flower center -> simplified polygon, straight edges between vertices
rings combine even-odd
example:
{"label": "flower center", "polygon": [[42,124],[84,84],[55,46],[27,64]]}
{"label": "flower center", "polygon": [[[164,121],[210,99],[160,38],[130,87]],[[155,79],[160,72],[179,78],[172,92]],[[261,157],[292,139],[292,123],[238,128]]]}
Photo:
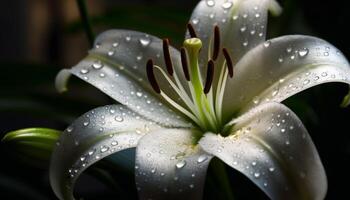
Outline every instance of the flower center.
{"label": "flower center", "polygon": [[[220,37],[219,28],[216,26],[208,49],[210,49],[207,63],[205,64],[207,68],[205,80],[204,82],[201,71],[205,66],[199,66],[199,54],[202,47],[202,41],[197,37],[193,28],[189,23],[188,28],[191,38],[185,40],[181,49],[181,57],[182,71],[187,82],[180,82],[178,75],[174,71],[169,49],[169,39],[163,39],[163,52],[167,73],[161,67],[154,65],[153,60],[148,60],[146,68],[147,68],[147,76],[152,88],[174,107],[188,117],[204,131],[210,131],[218,133],[223,131],[222,104],[227,77],[233,77],[233,68],[232,61],[227,49],[222,48],[223,57],[223,61],[219,61],[220,45]],[[184,105],[179,104],[162,91],[158,84],[154,73],[154,69],[159,70],[164,77],[169,83],[172,88],[184,103]],[[214,72],[218,72],[219,76],[214,79]],[[219,65],[220,68],[215,71],[215,67]]]}

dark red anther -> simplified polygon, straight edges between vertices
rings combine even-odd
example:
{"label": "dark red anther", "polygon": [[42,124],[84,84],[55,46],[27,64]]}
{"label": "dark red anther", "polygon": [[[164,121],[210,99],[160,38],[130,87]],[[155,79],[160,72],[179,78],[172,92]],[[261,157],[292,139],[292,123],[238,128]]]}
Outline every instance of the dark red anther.
{"label": "dark red anther", "polygon": [[228,69],[229,75],[232,78],[234,74],[234,72],[232,60],[227,49],[225,48],[223,48],[223,53],[226,60],[226,64]]}
{"label": "dark red anther", "polygon": [[220,43],[221,41],[219,27],[217,26],[215,26],[214,31],[214,37],[213,52],[212,58],[215,62],[217,59],[219,54],[220,48]]}
{"label": "dark red anther", "polygon": [[182,47],[180,51],[181,53],[181,61],[184,74],[187,81],[190,81],[190,76],[188,68],[188,63],[187,56],[185,48]]}
{"label": "dark red anther", "polygon": [[187,28],[192,39],[193,38],[197,38],[197,35],[194,29],[194,28],[191,23],[188,23],[187,26]]}
{"label": "dark red anther", "polygon": [[156,80],[153,69],[153,60],[151,59],[147,61],[146,68],[147,75],[149,82],[151,85],[153,89],[156,93],[160,94],[161,92],[160,88]]}
{"label": "dark red anther", "polygon": [[163,53],[166,66],[166,67],[168,74],[172,76],[174,71],[173,70],[173,66],[170,54],[170,50],[169,48],[170,44],[168,39],[163,39]]}
{"label": "dark red anther", "polygon": [[203,90],[206,95],[210,90],[213,80],[214,76],[214,62],[213,60],[209,60],[207,68],[207,74],[204,90]]}

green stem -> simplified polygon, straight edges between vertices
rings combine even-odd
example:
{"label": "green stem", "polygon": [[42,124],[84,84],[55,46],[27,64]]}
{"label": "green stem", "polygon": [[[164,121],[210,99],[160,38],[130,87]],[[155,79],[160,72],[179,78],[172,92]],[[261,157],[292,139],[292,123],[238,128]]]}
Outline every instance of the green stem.
{"label": "green stem", "polygon": [[220,188],[224,191],[225,199],[228,200],[234,200],[233,194],[231,189],[231,185],[226,171],[225,164],[221,161],[217,159],[213,159],[211,162],[211,168],[217,183],[218,183]]}
{"label": "green stem", "polygon": [[86,0],[77,0],[77,3],[81,19],[82,23],[83,26],[86,34],[88,38],[90,45],[93,46],[95,36],[94,35],[91,24],[89,20],[87,8],[85,1]]}

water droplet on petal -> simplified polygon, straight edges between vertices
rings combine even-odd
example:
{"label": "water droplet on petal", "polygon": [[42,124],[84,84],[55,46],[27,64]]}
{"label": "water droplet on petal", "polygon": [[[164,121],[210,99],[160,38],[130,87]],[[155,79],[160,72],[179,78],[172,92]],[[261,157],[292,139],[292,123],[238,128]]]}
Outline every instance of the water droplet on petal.
{"label": "water droplet on petal", "polygon": [[227,9],[231,8],[233,5],[233,3],[229,1],[227,2],[226,2],[222,4],[222,8]]}
{"label": "water droplet on petal", "polygon": [[120,44],[117,42],[115,42],[111,45],[115,48]]}
{"label": "water droplet on petal", "polygon": [[244,26],[240,28],[241,33],[242,32],[245,32],[247,28],[248,27]]}
{"label": "water droplet on petal", "polygon": [[144,47],[146,47],[150,44],[151,40],[148,38],[143,38],[139,39],[140,44]]}
{"label": "water droplet on petal", "polygon": [[95,69],[101,69],[103,66],[102,62],[98,60],[96,61],[92,64],[92,67]]}
{"label": "water droplet on petal", "polygon": [[255,178],[259,178],[260,177],[260,173],[259,172],[255,172],[254,175]]}
{"label": "water droplet on petal", "polygon": [[124,120],[122,116],[116,116],[115,119],[115,121],[120,122],[122,122]]}
{"label": "water droplet on petal", "polygon": [[269,170],[271,172],[272,172],[276,169],[274,167],[270,167]]}
{"label": "water droplet on petal", "polygon": [[182,168],[186,165],[186,161],[184,160],[181,161],[176,164],[176,168],[181,169]]}
{"label": "water droplet on petal", "polygon": [[117,141],[113,141],[112,140],[111,145],[114,146],[118,145],[118,142]]}
{"label": "water droplet on petal", "polygon": [[271,41],[267,41],[264,43],[264,47],[267,48],[271,45]]}
{"label": "water droplet on petal", "polygon": [[101,153],[103,153],[109,150],[109,147],[103,145],[103,147],[102,145],[100,149]]}
{"label": "water droplet on petal", "polygon": [[194,25],[197,25],[199,23],[199,19],[195,18],[191,20]]}
{"label": "water droplet on petal", "polygon": [[107,56],[112,56],[116,53],[115,52],[114,50],[109,50],[107,54],[109,55]]}
{"label": "water droplet on petal", "polygon": [[197,160],[198,163],[201,163],[207,160],[208,159],[207,155],[200,155]]}
{"label": "water droplet on petal", "polygon": [[89,70],[87,69],[81,69],[80,72],[81,74],[85,74],[89,73]]}
{"label": "water droplet on petal", "polygon": [[207,6],[212,7],[215,5],[215,1],[213,0],[207,0],[206,2]]}
{"label": "water droplet on petal", "polygon": [[303,48],[305,49],[300,50],[298,53],[300,57],[304,57],[308,55],[309,51],[309,49],[307,48]]}

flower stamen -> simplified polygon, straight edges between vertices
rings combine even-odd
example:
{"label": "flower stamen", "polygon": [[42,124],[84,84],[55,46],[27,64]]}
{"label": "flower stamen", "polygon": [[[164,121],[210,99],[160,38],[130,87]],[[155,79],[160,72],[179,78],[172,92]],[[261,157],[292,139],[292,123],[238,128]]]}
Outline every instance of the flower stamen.
{"label": "flower stamen", "polygon": [[167,72],[172,76],[174,71],[173,70],[173,66],[170,54],[170,50],[169,49],[170,43],[168,39],[163,39],[163,50],[164,58],[166,66]]}
{"label": "flower stamen", "polygon": [[214,63],[211,59],[208,63],[207,70],[207,74],[204,90],[203,90],[205,94],[208,94],[211,88],[211,87],[213,81],[214,75]]}
{"label": "flower stamen", "polygon": [[191,23],[188,23],[187,26],[187,28],[189,32],[191,38],[197,38],[197,35],[194,29],[194,28]]}
{"label": "flower stamen", "polygon": [[149,82],[151,85],[154,91],[159,94],[161,93],[161,91],[154,74],[153,66],[154,64],[153,65],[153,60],[151,59],[147,61],[146,68],[147,75]]}
{"label": "flower stamen", "polygon": [[187,56],[185,48],[182,47],[180,51],[181,55],[181,60],[183,72],[187,81],[190,81],[190,76],[188,68],[188,63]]}
{"label": "flower stamen", "polygon": [[233,67],[233,63],[228,51],[226,48],[223,48],[223,54],[225,58],[227,67],[229,74],[230,78],[232,78],[234,74]]}
{"label": "flower stamen", "polygon": [[220,50],[220,43],[221,41],[219,27],[217,26],[215,26],[214,31],[214,38],[213,51],[212,60],[216,61],[218,57]]}

